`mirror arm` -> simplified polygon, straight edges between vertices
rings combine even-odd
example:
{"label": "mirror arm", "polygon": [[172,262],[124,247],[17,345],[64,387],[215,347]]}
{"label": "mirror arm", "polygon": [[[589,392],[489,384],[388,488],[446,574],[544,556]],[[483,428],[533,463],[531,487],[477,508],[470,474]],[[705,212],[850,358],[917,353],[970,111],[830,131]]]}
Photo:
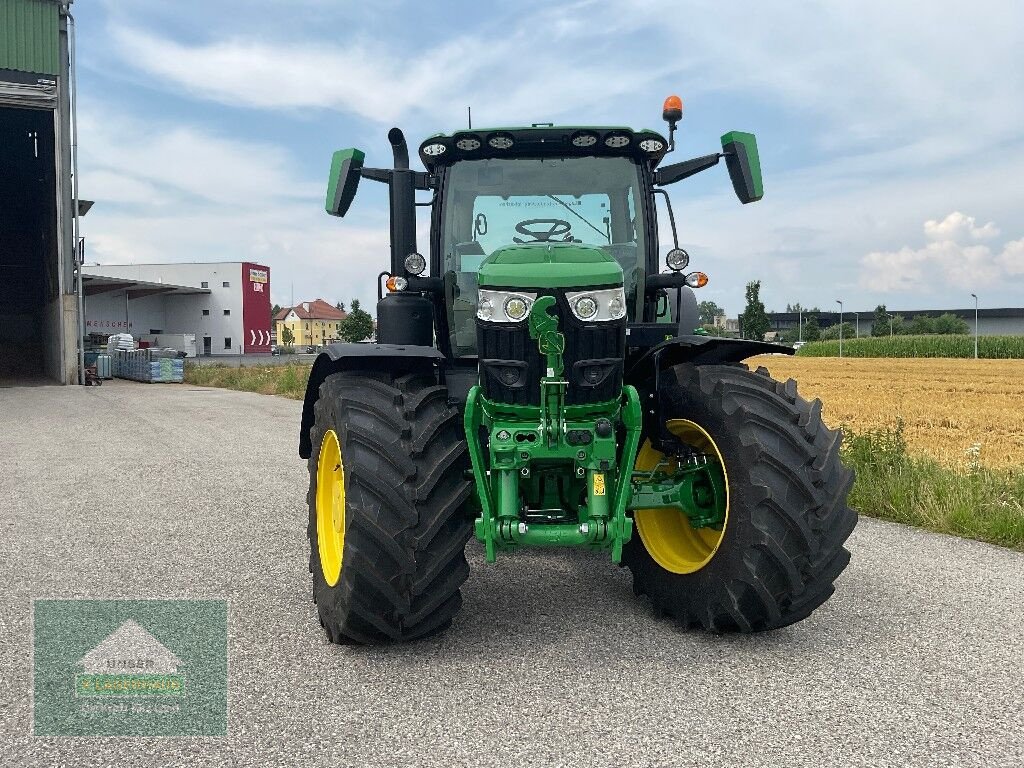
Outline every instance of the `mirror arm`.
{"label": "mirror arm", "polygon": [[671,184],[694,175],[718,164],[719,160],[726,155],[719,153],[703,156],[660,168],[655,173],[655,183],[661,186]]}
{"label": "mirror arm", "polygon": [[392,171],[389,169],[383,169],[363,167],[360,171],[360,177],[383,183],[390,183],[392,176]]}

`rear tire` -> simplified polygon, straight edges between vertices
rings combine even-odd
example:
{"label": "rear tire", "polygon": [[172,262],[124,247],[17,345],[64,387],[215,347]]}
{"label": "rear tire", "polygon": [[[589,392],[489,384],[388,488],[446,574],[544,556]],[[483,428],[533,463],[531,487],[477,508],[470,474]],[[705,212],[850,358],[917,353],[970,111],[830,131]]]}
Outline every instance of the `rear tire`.
{"label": "rear tire", "polygon": [[[367,644],[412,640],[446,630],[461,606],[460,587],[470,572],[463,550],[473,528],[463,509],[472,488],[463,473],[469,462],[459,411],[448,404],[447,389],[430,376],[411,374],[399,376],[375,371],[337,373],[326,378],[320,388],[311,435],[313,450],[309,460],[309,535],[313,595],[323,627],[332,642]],[[318,466],[326,435],[333,431],[337,438],[343,467],[341,568],[326,562],[334,584],[325,577],[318,538],[317,511]]]}
{"label": "rear tire", "polygon": [[783,383],[771,379],[763,367],[752,373],[743,366],[701,366],[679,365],[663,373],[662,393],[665,419],[690,419],[709,434],[722,458],[728,478],[729,510],[721,540],[709,561],[691,573],[672,573],[654,560],[637,531],[624,548],[623,561],[632,571],[635,594],[649,596],[657,612],[670,615],[685,627],[698,626],[717,632],[731,631],[752,632],[784,627],[806,617],[834,593],[833,583],[850,560],[843,545],[857,523],[857,513],[846,504],[854,476],[839,460],[841,432],[827,429],[821,419],[821,401],[809,402],[798,396],[794,380]]}

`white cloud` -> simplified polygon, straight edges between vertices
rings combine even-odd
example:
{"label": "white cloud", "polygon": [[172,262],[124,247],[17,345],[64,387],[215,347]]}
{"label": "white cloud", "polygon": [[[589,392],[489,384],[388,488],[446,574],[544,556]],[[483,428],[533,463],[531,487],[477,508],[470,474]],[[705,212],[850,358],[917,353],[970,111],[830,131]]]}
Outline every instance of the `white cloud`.
{"label": "white cloud", "polygon": [[941,221],[929,220],[924,223],[924,233],[930,240],[961,242],[965,240],[987,240],[998,236],[1001,232],[992,221],[981,226],[977,226],[975,217],[965,215],[957,210],[947,216]]}
{"label": "white cloud", "polygon": [[933,241],[919,248],[905,246],[897,251],[874,251],[861,258],[862,273],[861,286],[878,291],[920,293],[932,292],[944,284],[953,285],[990,286],[1000,281],[1006,281],[1024,273],[1024,239],[1009,242],[997,252],[989,246],[968,241],[995,237],[999,231],[992,222],[978,228],[973,217],[955,211],[940,222],[931,219],[924,224],[925,235]]}
{"label": "white cloud", "polygon": [[296,300],[318,296],[348,301],[354,296],[370,302],[375,296],[375,269],[366,269],[366,263],[386,265],[388,230],[377,211],[361,210],[362,227],[328,217],[322,210],[322,184],[308,181],[295,172],[293,159],[283,149],[263,143],[231,140],[190,125],[168,125],[96,111],[81,116],[81,187],[83,197],[96,200],[96,205],[83,222],[88,261],[106,263],[179,262],[253,259],[271,267],[272,298],[281,304],[290,300],[293,282]]}

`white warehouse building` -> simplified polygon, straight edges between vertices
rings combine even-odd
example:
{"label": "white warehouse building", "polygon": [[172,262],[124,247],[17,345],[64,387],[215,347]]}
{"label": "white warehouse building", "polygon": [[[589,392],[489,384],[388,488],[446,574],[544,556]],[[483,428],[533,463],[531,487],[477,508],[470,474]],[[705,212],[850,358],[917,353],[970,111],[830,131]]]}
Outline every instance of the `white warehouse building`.
{"label": "white warehouse building", "polygon": [[270,352],[271,334],[270,272],[267,266],[251,262],[219,262],[116,265],[87,265],[82,268],[86,334],[130,333],[136,338],[165,334],[195,334],[198,355],[225,355]]}

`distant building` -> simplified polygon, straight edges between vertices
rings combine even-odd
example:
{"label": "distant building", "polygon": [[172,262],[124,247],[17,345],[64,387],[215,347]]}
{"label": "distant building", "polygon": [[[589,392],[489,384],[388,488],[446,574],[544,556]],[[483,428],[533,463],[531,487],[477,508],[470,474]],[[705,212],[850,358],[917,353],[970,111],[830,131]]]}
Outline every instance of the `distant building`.
{"label": "distant building", "polygon": [[317,346],[334,343],[340,341],[341,321],[347,317],[347,313],[320,298],[311,301],[302,302],[292,307],[283,308],[274,316],[276,344],[281,345],[286,344],[283,337],[285,328],[290,329],[293,337],[292,344],[296,346]]}
{"label": "distant building", "polygon": [[[1024,308],[983,308],[978,310],[978,335],[1024,335]],[[964,320],[969,325],[969,333],[974,334],[975,309],[973,307],[966,309],[887,310],[887,314],[902,317],[907,323],[917,316],[937,317],[948,313]],[[874,318],[874,310],[866,311],[843,311],[843,321],[853,325],[858,336],[869,336]],[[779,312],[767,314],[775,332],[780,332],[797,328],[801,316],[799,312]],[[839,323],[840,312],[822,311],[817,313],[819,326],[823,329]],[[805,309],[803,313],[803,323],[807,322],[809,314]]]}
{"label": "distant building", "polygon": [[718,328],[729,333],[739,333],[739,318],[729,318],[724,315],[714,317],[712,326]]}
{"label": "distant building", "polygon": [[270,267],[250,262],[216,262],[118,265],[87,265],[82,268],[86,334],[107,335],[127,332],[136,337],[169,334],[195,334],[198,354],[207,356],[270,352],[271,334]]}

